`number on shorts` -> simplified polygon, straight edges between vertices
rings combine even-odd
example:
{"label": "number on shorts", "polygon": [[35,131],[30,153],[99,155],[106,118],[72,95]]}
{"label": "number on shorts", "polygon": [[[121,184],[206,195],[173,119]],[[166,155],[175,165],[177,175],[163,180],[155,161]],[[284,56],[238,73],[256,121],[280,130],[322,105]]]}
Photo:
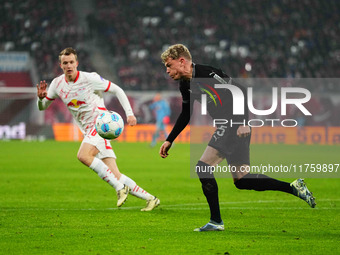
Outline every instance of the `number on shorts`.
{"label": "number on shorts", "polygon": [[97,133],[96,129],[94,128],[92,132],[91,131],[91,136],[95,136]]}

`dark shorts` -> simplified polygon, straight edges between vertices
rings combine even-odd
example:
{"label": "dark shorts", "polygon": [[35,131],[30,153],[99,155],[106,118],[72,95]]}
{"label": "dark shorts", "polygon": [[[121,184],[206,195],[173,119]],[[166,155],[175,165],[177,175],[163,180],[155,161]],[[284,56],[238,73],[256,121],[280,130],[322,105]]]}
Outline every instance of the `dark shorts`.
{"label": "dark shorts", "polygon": [[251,135],[244,137],[237,137],[237,129],[219,126],[214,133],[208,145],[214,148],[220,152],[227,160],[228,164],[235,165],[241,165],[243,164],[250,165],[250,143]]}

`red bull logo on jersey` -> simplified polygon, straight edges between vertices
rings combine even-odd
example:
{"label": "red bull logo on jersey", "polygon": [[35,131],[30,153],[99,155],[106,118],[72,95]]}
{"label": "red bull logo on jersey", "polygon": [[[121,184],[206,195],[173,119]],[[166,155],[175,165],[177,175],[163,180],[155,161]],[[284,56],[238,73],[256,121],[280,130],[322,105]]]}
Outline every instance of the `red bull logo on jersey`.
{"label": "red bull logo on jersey", "polygon": [[86,102],[84,101],[79,100],[75,99],[72,99],[67,105],[67,107],[79,108],[80,106],[86,104]]}

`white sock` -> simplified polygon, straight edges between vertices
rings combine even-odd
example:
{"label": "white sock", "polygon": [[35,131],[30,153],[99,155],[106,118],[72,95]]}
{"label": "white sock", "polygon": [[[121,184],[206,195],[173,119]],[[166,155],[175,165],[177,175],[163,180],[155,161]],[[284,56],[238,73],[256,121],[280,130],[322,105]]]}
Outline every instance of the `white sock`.
{"label": "white sock", "polygon": [[154,198],[154,196],[150,194],[138,186],[135,181],[123,174],[122,174],[119,180],[122,183],[126,185],[130,188],[130,193],[135,196],[142,199],[146,200],[150,200]]}
{"label": "white sock", "polygon": [[100,178],[101,178],[108,183],[118,191],[124,187],[124,185],[120,182],[118,180],[115,176],[111,171],[107,165],[101,160],[97,158],[94,158],[94,159],[90,166],[89,167],[97,173]]}

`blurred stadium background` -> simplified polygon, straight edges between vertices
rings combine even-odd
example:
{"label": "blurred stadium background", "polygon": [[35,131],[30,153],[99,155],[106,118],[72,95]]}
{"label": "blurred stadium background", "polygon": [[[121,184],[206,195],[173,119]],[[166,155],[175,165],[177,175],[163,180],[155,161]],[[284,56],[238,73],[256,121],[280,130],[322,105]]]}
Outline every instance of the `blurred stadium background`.
{"label": "blurred stadium background", "polygon": [[[306,0],[302,1],[282,0],[205,1],[189,0],[162,1],[158,0],[141,1],[121,0],[71,0],[47,1],[29,0],[1,0],[0,11],[0,139],[34,139],[81,140],[81,135],[73,125],[71,116],[64,105],[58,99],[46,112],[38,112],[36,105],[36,84],[41,80],[46,80],[49,84],[53,78],[61,73],[58,63],[58,54],[64,47],[74,47],[78,52],[80,64],[78,70],[98,72],[102,76],[116,83],[126,90],[138,119],[141,124],[134,134],[127,131],[121,141],[151,141],[154,117],[148,106],[156,92],[161,92],[170,103],[172,108],[171,124],[175,121],[182,106],[176,83],[169,79],[160,60],[160,53],[170,45],[176,43],[183,43],[190,48],[195,62],[218,66],[233,77],[248,78],[330,78],[327,83],[309,86],[313,96],[309,106],[314,117],[304,121],[303,126],[316,127],[305,131],[310,137],[300,143],[333,144],[340,144],[340,87],[336,80],[340,75],[340,16],[340,1]],[[122,114],[122,109],[114,96],[106,95],[106,106]],[[257,99],[262,102],[266,99],[266,91],[261,91]],[[280,141],[270,139],[258,141],[275,143]],[[187,141],[189,136],[183,135],[182,141]]]}

